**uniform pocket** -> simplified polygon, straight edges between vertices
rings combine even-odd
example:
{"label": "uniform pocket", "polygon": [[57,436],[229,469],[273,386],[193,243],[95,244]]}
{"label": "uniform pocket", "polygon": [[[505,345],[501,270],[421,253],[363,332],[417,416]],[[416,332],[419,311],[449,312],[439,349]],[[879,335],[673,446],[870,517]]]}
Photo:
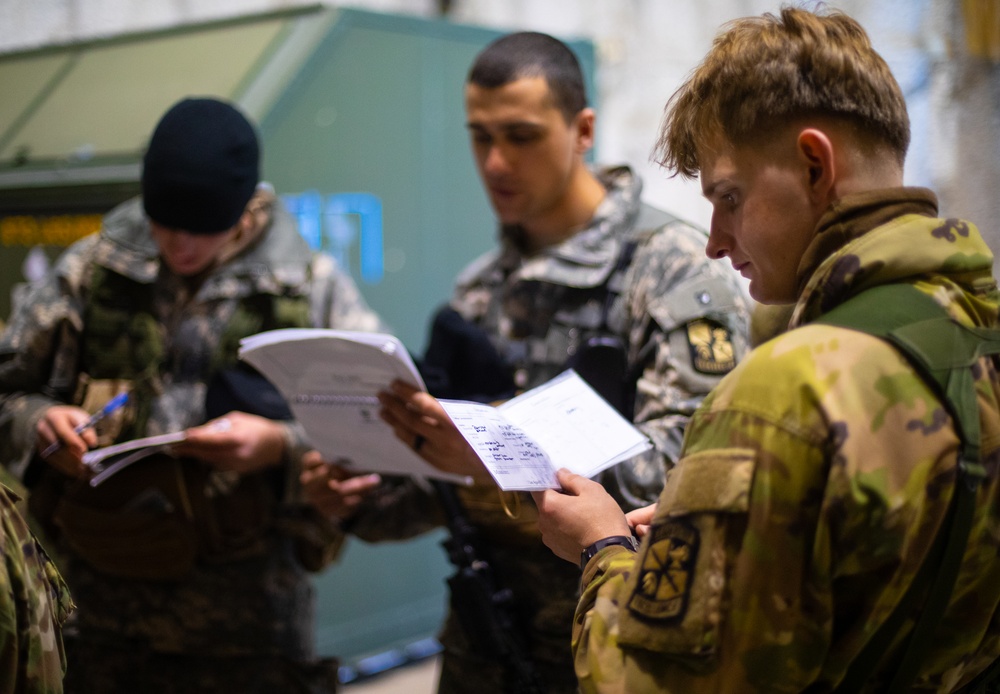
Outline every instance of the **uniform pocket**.
{"label": "uniform pocket", "polygon": [[751,449],[724,449],[700,452],[683,458],[669,473],[650,531],[641,548],[636,570],[629,577],[621,606],[619,644],[656,652],[706,659],[717,651],[723,604],[731,561],[746,526],[756,453]]}

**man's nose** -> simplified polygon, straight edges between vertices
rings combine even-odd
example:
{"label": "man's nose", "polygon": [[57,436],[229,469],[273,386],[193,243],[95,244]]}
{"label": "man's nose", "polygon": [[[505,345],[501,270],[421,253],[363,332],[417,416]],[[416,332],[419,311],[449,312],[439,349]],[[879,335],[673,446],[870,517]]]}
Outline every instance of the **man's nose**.
{"label": "man's nose", "polygon": [[503,148],[497,145],[492,145],[489,149],[484,164],[484,170],[490,173],[505,173],[509,168],[509,163],[507,155]]}
{"label": "man's nose", "polygon": [[727,257],[730,253],[730,246],[729,237],[713,217],[710,229],[709,237],[706,246],[706,255],[712,259],[721,259]]}

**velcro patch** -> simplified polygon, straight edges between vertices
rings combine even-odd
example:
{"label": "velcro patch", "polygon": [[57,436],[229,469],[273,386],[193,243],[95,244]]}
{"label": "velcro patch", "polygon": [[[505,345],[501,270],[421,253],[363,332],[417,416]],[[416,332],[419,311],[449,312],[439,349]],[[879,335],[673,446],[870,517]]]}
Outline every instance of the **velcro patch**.
{"label": "velcro patch", "polygon": [[666,621],[681,620],[686,612],[694,576],[694,568],[699,546],[699,534],[697,529],[681,521],[668,519],[651,527],[651,541],[641,561],[639,578],[634,591],[627,603],[628,609],[638,617],[648,620]]}
{"label": "velcro patch", "polygon": [[719,375],[727,373],[736,366],[735,350],[730,330],[721,324],[704,319],[700,319],[688,323],[686,327],[686,334],[694,368],[701,373],[713,375]]}

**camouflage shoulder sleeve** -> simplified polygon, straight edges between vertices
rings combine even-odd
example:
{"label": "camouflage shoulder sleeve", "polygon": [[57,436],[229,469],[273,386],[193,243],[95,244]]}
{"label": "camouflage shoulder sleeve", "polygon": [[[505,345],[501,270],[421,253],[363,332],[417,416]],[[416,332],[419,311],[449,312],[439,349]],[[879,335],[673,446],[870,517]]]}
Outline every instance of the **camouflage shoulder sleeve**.
{"label": "camouflage shoulder sleeve", "polygon": [[95,235],[77,242],[64,253],[51,273],[24,293],[12,310],[11,320],[0,337],[0,459],[18,478],[22,475],[35,445],[35,425],[46,409],[59,401],[58,397],[67,398],[76,386],[79,342],[84,306],[84,284],[88,282],[91,266],[91,250],[97,240]]}
{"label": "camouflage shoulder sleeve", "polygon": [[626,277],[623,308],[630,366],[637,378],[633,420],[654,442],[654,450],[607,471],[600,480],[627,510],[653,503],[662,487],[664,470],[678,459],[687,420],[704,397],[748,350],[749,302],[729,267],[704,257],[705,234],[679,221],[660,229],[640,245]]}
{"label": "camouflage shoulder sleeve", "polygon": [[0,632],[0,691],[54,694],[63,691],[62,684],[65,668],[61,632],[63,623],[74,608],[66,585],[53,564],[31,533],[26,523],[15,507],[15,499],[8,489],[0,484]]}
{"label": "camouflage shoulder sleeve", "polygon": [[312,268],[311,308],[314,325],[318,327],[367,332],[391,332],[375,311],[370,308],[351,276],[341,268],[333,257],[327,254],[318,253],[313,257]]}
{"label": "camouflage shoulder sleeve", "polygon": [[[797,588],[814,549],[825,555],[826,546],[814,546],[815,515],[808,521],[798,515],[803,501],[787,489],[777,494],[782,500],[780,515],[755,527],[752,536],[745,532],[750,516],[752,480],[763,487],[771,479],[758,468],[756,451],[708,439],[705,448],[693,453],[690,447],[668,475],[651,528],[636,555],[622,552],[596,557],[587,568],[573,636],[576,670],[584,692],[776,691],[769,671],[793,681],[804,673],[788,674],[789,664],[806,669],[805,682],[816,672],[828,633],[821,602],[817,605],[787,602],[776,611],[774,586]],[[753,432],[765,448],[781,448],[796,464],[813,471],[822,470],[820,448],[757,420]],[[710,426],[694,417],[690,436],[704,436],[709,427],[731,434],[748,419],[745,413],[726,412],[712,419]],[[783,629],[806,651],[797,663],[795,648],[779,648]],[[809,480],[809,484],[822,496],[823,481]],[[817,507],[805,505],[805,514],[817,514]],[[758,687],[758,676],[769,684]]]}

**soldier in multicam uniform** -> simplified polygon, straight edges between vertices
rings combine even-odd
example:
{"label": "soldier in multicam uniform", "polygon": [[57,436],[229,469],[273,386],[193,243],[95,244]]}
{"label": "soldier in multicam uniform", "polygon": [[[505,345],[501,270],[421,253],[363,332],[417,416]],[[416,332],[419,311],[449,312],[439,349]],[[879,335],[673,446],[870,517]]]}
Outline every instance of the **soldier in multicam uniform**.
{"label": "soldier in multicam uniform", "polygon": [[55,566],[32,533],[17,506],[21,497],[0,481],[0,556],[4,560],[0,566],[0,691],[33,694],[57,694],[63,691],[63,679],[66,667],[62,638],[62,627],[74,606],[66,585]]}
{"label": "soldier in multicam uniform", "polygon": [[[83,692],[328,692],[336,690],[336,663],[313,653],[313,596],[307,570],[321,567],[342,539],[334,526],[302,501],[298,481],[305,433],[281,412],[260,408],[271,393],[259,376],[238,367],[236,352],[241,337],[269,328],[318,325],[357,330],[383,329],[350,280],[325,258],[316,259],[269,188],[258,184],[259,145],[253,126],[231,105],[212,99],[184,99],[159,121],[144,158],[142,198],[124,203],[106,216],[101,233],[81,240],[64,252],[51,276],[22,301],[0,342],[0,438],[4,463],[31,488],[31,506],[57,537],[66,557],[64,569],[79,608],[71,633],[67,630],[67,690]],[[89,446],[184,430],[188,438],[170,453],[150,456],[92,487],[81,456]],[[77,430],[108,398],[128,390],[128,405],[93,429]],[[56,441],[60,448],[45,458],[40,454]]]}
{"label": "soldier in multicam uniform", "polygon": [[[704,232],[640,202],[641,181],[625,166],[591,171],[583,161],[594,135],[594,111],[587,107],[582,71],[569,48],[549,35],[519,32],[497,40],[478,55],[466,85],[466,107],[474,154],[484,184],[501,223],[500,248],[480,258],[460,275],[451,307],[482,333],[511,369],[516,390],[536,387],[572,365],[583,370],[586,350],[616,342],[633,395],[615,396],[655,444],[655,450],[609,469],[599,480],[626,506],[644,506],[659,494],[667,465],[677,457],[690,412],[746,350],[748,308],[734,272],[703,257]],[[539,540],[534,506],[526,493],[501,494],[434,398],[401,387],[385,399],[385,415],[407,445],[421,440],[420,453],[437,466],[479,478],[474,486],[456,491],[484,543],[500,585],[513,591],[513,605],[528,652],[549,693],[575,692],[576,684],[568,643],[579,580],[578,573],[552,557]],[[386,485],[351,522],[352,532],[369,541],[401,537],[441,524],[440,508],[416,484]],[[510,691],[501,666],[487,654],[476,653],[453,605],[441,636],[444,652],[439,693]],[[480,359],[482,350],[474,347],[450,365],[461,370],[463,358]],[[477,393],[476,385],[451,382],[456,395]],[[616,369],[610,357],[603,365]]]}
{"label": "soldier in multicam uniform", "polygon": [[[817,15],[797,8],[729,23],[705,59],[670,101],[659,148],[664,166],[700,180],[714,212],[707,254],[727,258],[749,279],[751,296],[765,304],[796,302],[790,329],[754,350],[709,396],[691,419],[681,458],[670,473],[657,505],[625,516],[601,487],[563,470],[559,476],[566,493],[547,491],[536,496],[545,543],[566,560],[585,562],[572,644],[584,692],[830,692],[850,673],[862,673],[855,691],[886,691],[902,650],[893,640],[865,668],[858,655],[902,599],[927,554],[955,493],[959,433],[924,377],[888,342],[868,333],[815,322],[835,307],[872,286],[905,286],[928,295],[960,324],[996,328],[1000,303],[990,251],[972,224],[937,217],[937,200],[929,190],[901,187],[910,127],[900,87],[858,23],[841,14]],[[948,692],[959,690],[1000,655],[1000,628],[995,616],[1000,597],[1000,477],[1000,391],[994,359],[981,357],[974,369],[985,476],[979,488],[968,545],[959,557],[957,582],[916,670],[911,691]],[[905,641],[924,605],[920,596],[895,635]],[[645,536],[637,554],[614,538],[634,528]]]}

